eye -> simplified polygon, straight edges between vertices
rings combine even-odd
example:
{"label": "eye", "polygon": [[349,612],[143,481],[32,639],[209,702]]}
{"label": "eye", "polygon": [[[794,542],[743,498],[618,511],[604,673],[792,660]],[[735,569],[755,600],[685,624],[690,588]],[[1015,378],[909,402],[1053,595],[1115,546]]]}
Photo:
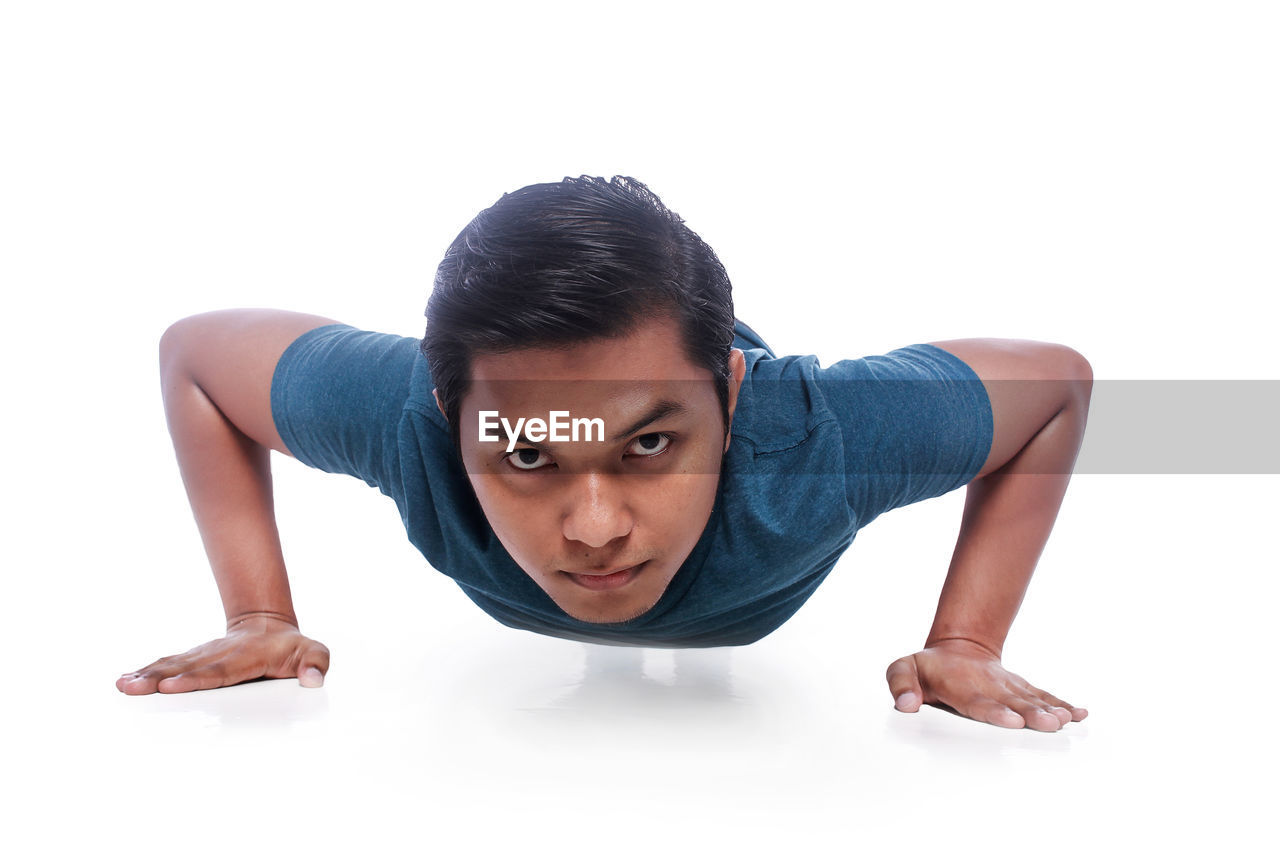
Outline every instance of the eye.
{"label": "eye", "polygon": [[535,470],[545,467],[551,463],[550,457],[541,451],[533,448],[522,448],[504,456],[506,461],[518,470],[529,471]]}
{"label": "eye", "polygon": [[656,456],[667,450],[671,442],[671,437],[665,433],[652,433],[639,436],[631,442],[628,449],[634,455],[645,457],[651,457]]}

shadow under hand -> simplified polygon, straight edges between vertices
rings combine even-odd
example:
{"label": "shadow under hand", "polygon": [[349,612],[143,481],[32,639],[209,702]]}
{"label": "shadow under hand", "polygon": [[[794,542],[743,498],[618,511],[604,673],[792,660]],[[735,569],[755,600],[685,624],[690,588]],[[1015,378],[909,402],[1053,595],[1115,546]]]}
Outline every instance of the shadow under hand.
{"label": "shadow under hand", "polygon": [[244,729],[261,731],[286,729],[300,723],[307,723],[322,719],[328,714],[329,702],[327,690],[301,687],[296,678],[278,678],[262,677],[226,687],[172,694],[156,693],[146,697],[149,701],[133,703],[134,708],[144,713],[171,717],[185,715],[204,717],[203,724],[229,730]]}
{"label": "shadow under hand", "polygon": [[926,750],[936,759],[969,763],[974,762],[999,763],[1001,756],[1013,753],[1063,753],[1071,750],[1073,737],[1084,733],[1080,723],[1069,723],[1057,732],[1043,732],[1028,728],[1014,729],[977,721],[963,715],[944,702],[926,703],[917,713],[905,713],[889,708],[885,729],[888,738],[901,744]]}

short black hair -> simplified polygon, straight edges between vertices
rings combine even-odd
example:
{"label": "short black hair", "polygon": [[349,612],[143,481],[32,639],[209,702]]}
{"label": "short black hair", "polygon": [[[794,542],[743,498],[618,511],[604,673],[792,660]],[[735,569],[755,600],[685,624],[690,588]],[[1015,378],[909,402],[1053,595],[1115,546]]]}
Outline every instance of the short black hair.
{"label": "short black hair", "polygon": [[644,184],[630,177],[582,177],[528,186],[510,193],[476,216],[452,242],[439,266],[426,310],[427,324],[421,347],[454,438],[455,448],[460,448],[459,409],[469,386],[472,357],[531,347],[558,346],[624,336],[645,320],[666,314],[679,321],[687,359],[713,374],[726,431],[728,427],[728,359],[735,331],[731,283],[715,252]]}

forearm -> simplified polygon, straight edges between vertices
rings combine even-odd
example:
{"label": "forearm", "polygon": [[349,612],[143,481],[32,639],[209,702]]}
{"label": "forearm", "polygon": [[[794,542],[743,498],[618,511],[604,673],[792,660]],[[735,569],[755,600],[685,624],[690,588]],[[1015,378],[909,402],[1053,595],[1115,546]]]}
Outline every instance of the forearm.
{"label": "forearm", "polygon": [[1038,430],[1006,464],[969,484],[959,536],[926,647],[948,639],[962,639],[977,643],[998,657],[1058,514],[1083,437],[1088,409],[1088,389],[1065,384],[1064,406]]}
{"label": "forearm", "polygon": [[1001,726],[1054,732],[1069,722],[1084,720],[1088,711],[1065,702],[1004,668],[1001,662],[1004,642],[1058,514],[1084,433],[1092,387],[1092,369],[1081,354],[1061,345],[1006,339],[964,339],[934,343],[964,361],[981,379],[991,405],[992,439],[986,460],[969,486],[959,536],[925,649],[894,661],[885,673],[899,711],[917,712],[923,704],[943,704],[968,717]]}
{"label": "forearm", "polygon": [[190,375],[179,354],[161,360],[162,385],[166,415],[184,485],[217,583],[229,627],[248,613],[269,613],[297,625],[274,514],[269,450],[246,436],[221,411]]}

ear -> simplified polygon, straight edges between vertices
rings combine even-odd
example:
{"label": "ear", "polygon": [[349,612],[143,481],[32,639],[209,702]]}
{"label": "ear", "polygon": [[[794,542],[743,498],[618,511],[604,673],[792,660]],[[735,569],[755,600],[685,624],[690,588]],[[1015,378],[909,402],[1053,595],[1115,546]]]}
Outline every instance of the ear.
{"label": "ear", "polygon": [[739,393],[740,387],[745,375],[745,359],[742,351],[731,347],[729,358],[728,413],[728,423],[725,436],[724,451],[727,452],[731,441],[731,428]]}
{"label": "ear", "polygon": [[432,393],[433,397],[440,412],[447,420],[447,414],[439,398],[437,390],[433,388]]}

